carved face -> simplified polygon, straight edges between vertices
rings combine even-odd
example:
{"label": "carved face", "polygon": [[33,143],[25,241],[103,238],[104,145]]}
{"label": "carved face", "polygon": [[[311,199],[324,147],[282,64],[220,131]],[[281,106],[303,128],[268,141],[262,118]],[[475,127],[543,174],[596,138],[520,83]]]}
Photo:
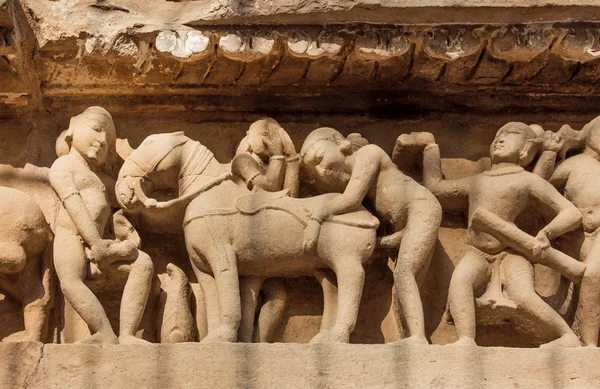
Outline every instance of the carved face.
{"label": "carved face", "polygon": [[307,153],[304,159],[305,165],[309,178],[321,190],[343,192],[350,178],[350,172],[346,167],[346,156],[337,144],[328,140],[322,140],[315,143],[311,150]]}
{"label": "carved face", "polygon": [[270,157],[268,147],[271,141],[269,132],[266,126],[253,126],[246,132],[246,137],[249,144],[250,150],[259,157],[264,160],[266,160]]}
{"label": "carved face", "polygon": [[510,128],[498,132],[490,148],[490,154],[493,162],[495,163],[506,162],[519,163],[521,154],[526,146],[528,139],[527,135],[522,131],[516,128]]}
{"label": "carved face", "polygon": [[107,127],[98,119],[87,117],[78,119],[74,126],[71,143],[71,147],[81,154],[90,165],[98,166],[105,163],[109,150],[109,146],[115,143],[116,137],[112,131],[107,131]]}

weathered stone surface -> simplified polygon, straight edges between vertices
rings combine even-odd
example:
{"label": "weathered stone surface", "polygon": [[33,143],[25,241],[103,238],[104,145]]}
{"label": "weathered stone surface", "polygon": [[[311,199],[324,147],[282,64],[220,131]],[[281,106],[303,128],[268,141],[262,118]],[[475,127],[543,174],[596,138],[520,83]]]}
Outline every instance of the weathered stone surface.
{"label": "weathered stone surface", "polygon": [[43,369],[43,344],[36,342],[21,342],[19,343],[0,343],[0,361],[2,361],[2,366],[0,369],[0,386],[4,388],[44,388]]}
{"label": "weathered stone surface", "polygon": [[[180,344],[175,345],[129,346],[45,345],[43,360],[43,380],[28,387],[41,389],[96,388],[164,387],[181,388],[253,387],[262,388],[314,388],[333,387],[356,388],[479,388],[483,387],[506,388],[595,388],[600,377],[596,367],[600,357],[598,349],[523,350],[506,348],[456,347],[443,346],[411,347],[404,345],[348,345]],[[36,365],[38,358],[21,359],[20,363]]]}

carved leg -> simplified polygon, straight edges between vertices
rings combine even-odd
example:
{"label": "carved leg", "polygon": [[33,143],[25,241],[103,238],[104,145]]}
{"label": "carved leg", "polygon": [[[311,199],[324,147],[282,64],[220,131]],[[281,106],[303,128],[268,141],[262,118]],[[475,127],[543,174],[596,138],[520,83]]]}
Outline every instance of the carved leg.
{"label": "carved leg", "polygon": [[122,296],[120,312],[120,325],[119,344],[147,344],[150,342],[134,337],[144,312],[150,291],[154,267],[151,259],[147,254],[142,251],[138,251],[138,256],[132,265]]}
{"label": "carved leg", "polygon": [[553,333],[548,335],[557,337],[559,338],[540,347],[547,347],[559,346],[566,347],[576,347],[580,346],[580,341],[563,318],[536,293],[534,286],[534,276],[533,265],[526,259],[519,255],[509,254],[502,261],[501,267],[505,275],[505,289],[508,296],[513,301],[521,308],[552,329]]}
{"label": "carved leg", "polygon": [[425,332],[425,326],[423,308],[420,295],[419,286],[416,278],[418,273],[423,278],[430,264],[436,242],[442,214],[440,206],[435,202],[418,202],[412,205],[404,231],[394,272],[394,281],[396,289],[397,297],[402,315],[397,314],[396,317],[401,316],[404,329],[408,337],[402,341],[423,344],[428,344]]}
{"label": "carved leg", "polygon": [[264,280],[264,278],[255,276],[245,276],[240,278],[241,317],[240,327],[238,331],[238,342],[252,343],[254,330],[254,321],[258,296],[259,293]]}
{"label": "carved leg", "polygon": [[219,310],[215,279],[212,275],[206,273],[199,269],[195,262],[200,259],[192,257],[196,254],[190,254],[191,260],[191,265],[198,282],[198,287],[193,294],[199,293],[200,295],[196,297],[197,306],[196,307],[196,323],[198,331],[198,341],[203,340],[210,331],[218,326],[219,318]]}
{"label": "carved leg", "polygon": [[471,251],[466,253],[458,263],[452,275],[449,288],[448,301],[450,312],[454,322],[458,337],[457,345],[475,345],[476,325],[474,291],[480,288],[490,281],[491,277],[492,269],[491,265],[483,258],[474,252]]}
{"label": "carved leg", "polygon": [[583,345],[589,347],[597,347],[598,343],[598,337],[600,326],[600,239],[596,239],[593,243],[589,252],[585,260],[587,267],[582,280],[580,288],[579,301],[576,316],[580,328],[582,341]]}
{"label": "carved leg", "polygon": [[320,333],[311,340],[311,343],[336,342],[347,343],[356,323],[364,284],[364,271],[360,259],[338,259],[337,263],[333,263],[338,282],[338,307],[337,318],[335,324],[330,330]]}
{"label": "carved leg", "polygon": [[278,325],[281,321],[288,302],[288,296],[285,278],[270,278],[263,284],[264,301],[260,310],[257,329],[258,341],[262,343],[269,343],[273,342],[273,338]]}
{"label": "carved leg", "polygon": [[322,332],[330,329],[335,323],[337,312],[338,288],[337,288],[335,275],[332,271],[323,269],[318,269],[313,273],[323,290],[324,306],[320,330]]}
{"label": "carved leg", "polygon": [[42,266],[41,261],[47,260],[43,256],[47,254],[43,253],[35,257],[29,258],[23,270],[19,275],[18,280],[18,286],[21,292],[23,308],[24,326],[24,331],[12,335],[4,339],[4,341],[43,341],[43,335],[46,328],[48,312],[51,295],[49,273],[50,269],[46,266]]}
{"label": "carved leg", "polygon": [[220,310],[219,323],[216,329],[209,331],[208,335],[204,338],[203,342],[218,341],[235,342],[237,338],[237,332],[239,328],[241,320],[241,312],[240,291],[235,251],[230,244],[223,244],[220,242],[212,242],[211,247],[207,248],[205,256],[209,263],[214,275],[217,289],[219,306]]}
{"label": "carved leg", "polygon": [[87,274],[87,260],[79,237],[59,227],[57,230],[54,242],[54,265],[61,285],[61,289],[65,297],[89,327],[92,336],[82,343],[94,343],[117,344],[118,339],[113,330],[106,314],[101,304],[95,295],[83,282]]}

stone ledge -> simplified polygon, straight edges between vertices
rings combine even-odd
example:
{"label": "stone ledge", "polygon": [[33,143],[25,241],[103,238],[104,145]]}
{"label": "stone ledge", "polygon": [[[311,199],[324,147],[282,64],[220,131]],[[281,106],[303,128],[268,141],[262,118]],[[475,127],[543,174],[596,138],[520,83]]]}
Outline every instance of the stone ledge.
{"label": "stone ledge", "polygon": [[36,343],[0,344],[0,359],[4,362],[0,371],[0,386],[4,388],[138,388],[229,388],[244,387],[267,388],[463,388],[594,388],[600,381],[600,349],[529,349],[437,346],[381,345],[238,344],[202,344],[194,343],[171,345],[129,346],[58,345],[50,344],[43,346]]}

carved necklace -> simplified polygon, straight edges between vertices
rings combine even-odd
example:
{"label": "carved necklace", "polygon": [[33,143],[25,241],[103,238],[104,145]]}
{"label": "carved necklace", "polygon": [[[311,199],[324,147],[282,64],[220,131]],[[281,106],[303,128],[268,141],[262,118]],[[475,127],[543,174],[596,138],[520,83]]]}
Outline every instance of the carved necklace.
{"label": "carved necklace", "polygon": [[483,173],[484,175],[493,177],[517,174],[524,172],[524,169],[521,167],[509,167],[507,168],[501,168],[497,170],[491,171],[493,170],[484,171]]}

